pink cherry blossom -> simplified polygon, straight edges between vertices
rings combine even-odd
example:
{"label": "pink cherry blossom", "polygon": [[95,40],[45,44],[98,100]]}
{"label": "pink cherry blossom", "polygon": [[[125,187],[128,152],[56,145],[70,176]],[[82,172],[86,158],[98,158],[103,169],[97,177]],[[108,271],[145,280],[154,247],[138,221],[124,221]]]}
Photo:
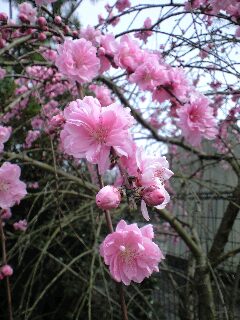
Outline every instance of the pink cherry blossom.
{"label": "pink cherry blossom", "polygon": [[118,189],[113,186],[109,185],[108,185],[104,187],[97,193],[96,198],[96,203],[100,209],[107,210],[113,209],[118,207],[121,201],[121,195]]}
{"label": "pink cherry blossom", "polygon": [[68,77],[72,81],[77,81],[82,84],[83,83],[90,82],[93,78],[97,76],[100,66],[100,62],[96,55],[96,49],[91,42],[86,40],[82,38],[77,40],[65,40],[64,45],[59,45],[58,50],[58,54],[56,58],[56,65],[61,73]]}
{"label": "pink cherry blossom", "polygon": [[10,127],[6,127],[0,126],[0,152],[3,152],[4,148],[4,143],[8,141],[12,132],[12,128]]}
{"label": "pink cherry blossom", "polygon": [[13,226],[14,230],[23,231],[24,233],[27,229],[27,223],[26,219],[22,219],[24,220],[19,220],[19,221],[14,223]]}
{"label": "pink cherry blossom", "polygon": [[216,125],[217,125],[216,119],[213,115],[213,109],[209,105],[209,100],[203,96],[199,96],[194,100],[190,103],[183,106],[176,111],[178,115],[180,120],[178,124],[182,131],[182,133],[187,141],[194,146],[199,146],[203,137],[210,140],[215,138],[218,132]]}
{"label": "pink cherry blossom", "polygon": [[[147,43],[147,39],[153,34],[153,31],[149,30],[143,30],[145,31],[140,31],[134,34],[135,37],[139,39],[144,41],[144,43]],[[152,27],[152,23],[150,18],[148,17],[144,22],[143,29],[150,29]]]}
{"label": "pink cherry blossom", "polygon": [[36,16],[37,12],[35,7],[34,9],[30,2],[23,2],[18,6],[19,10],[19,16],[24,16],[29,22],[34,23],[36,19]]}
{"label": "pink cherry blossom", "polygon": [[157,55],[153,54],[148,54],[144,60],[143,64],[141,64],[136,68],[135,72],[131,74],[129,78],[130,82],[135,83],[143,90],[148,90],[152,91],[156,86],[166,83],[168,80],[168,74],[165,67],[161,65],[160,66],[159,60]]}
{"label": "pink cherry blossom", "polygon": [[4,78],[6,74],[6,70],[0,67],[0,80]]}
{"label": "pink cherry blossom", "polygon": [[165,75],[164,80],[166,79],[167,80],[161,83],[160,82],[160,86],[155,89],[153,93],[153,100],[157,100],[161,103],[165,101],[166,100],[170,100],[176,102],[178,98],[182,103],[184,101],[188,92],[190,91],[191,87],[190,87],[187,79],[182,68],[169,68],[167,71],[167,79]]}
{"label": "pink cherry blossom", "polygon": [[88,87],[95,93],[96,97],[99,101],[102,107],[107,106],[113,103],[113,101],[111,97],[111,92],[106,86],[100,85],[102,86],[93,84]]}
{"label": "pink cherry blossom", "polygon": [[131,4],[129,0],[118,0],[116,3],[116,7],[118,10],[120,12],[131,6]]}
{"label": "pink cherry blossom", "polygon": [[70,103],[68,107],[64,110],[64,114],[66,121],[64,128],[61,133],[61,140],[63,149],[68,155],[72,155],[76,158],[85,158],[92,163],[98,164],[100,172],[103,173],[109,167],[110,163],[109,156],[112,147],[119,156],[127,156],[131,154],[131,138],[128,131],[129,128],[132,124],[133,120],[129,110],[115,103],[107,107],[102,108],[98,100],[95,98],[89,96],[84,98],[83,100],[77,100]]}
{"label": "pink cherry blossom", "polygon": [[104,260],[105,264],[109,266],[109,269],[112,276],[117,282],[122,282],[126,285],[130,285],[131,281],[141,283],[144,279],[149,277],[154,271],[159,272],[158,265],[164,257],[159,247],[152,240],[154,236],[152,225],[147,225],[139,229],[136,223],[128,225],[123,219],[117,224],[116,231],[108,235],[100,246],[100,253]]}
{"label": "pink cherry blossom", "polygon": [[20,167],[18,165],[9,163],[10,162],[4,162],[2,166],[0,168],[0,207],[3,208],[9,208],[16,204],[17,203],[19,203],[22,198],[27,194],[26,189],[26,184],[23,182],[19,180],[20,175],[21,171]]}
{"label": "pink cherry blossom", "polygon": [[93,27],[89,25],[85,28],[82,28],[80,32],[81,37],[89,41],[95,46],[99,45],[101,37],[101,32]]}
{"label": "pink cherry blossom", "polygon": [[140,49],[138,42],[134,40],[128,35],[125,35],[121,37],[121,38],[117,53],[116,53],[114,57],[114,61],[116,65],[122,68],[125,68],[130,73],[134,72],[139,65],[144,61],[144,51]]}

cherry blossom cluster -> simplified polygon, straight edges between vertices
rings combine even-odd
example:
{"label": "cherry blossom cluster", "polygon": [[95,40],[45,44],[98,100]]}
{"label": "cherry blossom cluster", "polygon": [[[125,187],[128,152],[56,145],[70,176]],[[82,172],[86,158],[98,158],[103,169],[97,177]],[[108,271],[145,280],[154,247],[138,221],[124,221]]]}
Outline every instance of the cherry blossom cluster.
{"label": "cherry blossom cluster", "polygon": [[[212,16],[214,16],[222,12],[223,12],[230,16],[233,22],[239,24],[240,20],[240,4],[239,0],[227,0],[229,1],[223,0],[190,0],[192,1],[187,1],[185,4],[185,9],[188,10],[201,9],[203,13],[211,14],[210,15],[207,19],[208,23],[211,23]],[[236,32],[236,36],[240,38],[240,27],[237,27]]]}

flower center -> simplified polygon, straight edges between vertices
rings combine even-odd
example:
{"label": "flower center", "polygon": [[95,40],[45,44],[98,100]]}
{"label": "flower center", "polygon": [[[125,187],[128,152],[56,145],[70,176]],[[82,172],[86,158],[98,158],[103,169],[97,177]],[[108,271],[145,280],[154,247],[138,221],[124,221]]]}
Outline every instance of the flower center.
{"label": "flower center", "polygon": [[100,127],[99,127],[92,132],[92,135],[98,143],[106,143],[107,136],[108,134],[107,129],[102,127],[101,125]]}
{"label": "flower center", "polygon": [[155,170],[154,175],[154,177],[158,178],[162,181],[164,181],[164,169],[162,168]]}
{"label": "flower center", "polygon": [[128,247],[126,247],[122,245],[120,247],[120,252],[121,250],[120,255],[122,259],[123,259],[125,263],[130,264],[135,260],[137,255],[136,251]]}
{"label": "flower center", "polygon": [[3,180],[0,180],[0,191],[5,191],[5,192],[9,190],[9,183]]}

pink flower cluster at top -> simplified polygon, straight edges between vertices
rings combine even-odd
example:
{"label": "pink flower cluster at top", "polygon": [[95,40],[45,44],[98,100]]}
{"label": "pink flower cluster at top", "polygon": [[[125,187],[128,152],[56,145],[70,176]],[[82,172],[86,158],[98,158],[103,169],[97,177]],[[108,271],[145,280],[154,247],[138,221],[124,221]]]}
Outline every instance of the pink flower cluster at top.
{"label": "pink flower cluster at top", "polygon": [[147,225],[141,228],[138,228],[137,224],[128,225],[124,220],[121,220],[116,227],[116,231],[108,235],[100,246],[100,253],[104,259],[104,262],[109,266],[111,274],[118,283],[122,281],[125,285],[129,285],[133,281],[138,283],[142,282],[144,278],[148,277],[155,271],[159,271],[158,265],[164,257],[160,249],[152,240],[154,236],[152,225]]}

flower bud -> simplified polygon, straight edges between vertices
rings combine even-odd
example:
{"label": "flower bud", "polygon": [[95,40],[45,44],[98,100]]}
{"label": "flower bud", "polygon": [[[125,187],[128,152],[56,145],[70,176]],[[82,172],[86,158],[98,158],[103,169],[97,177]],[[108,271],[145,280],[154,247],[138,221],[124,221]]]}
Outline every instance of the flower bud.
{"label": "flower bud", "polygon": [[42,32],[40,34],[39,32],[38,39],[40,41],[45,41],[47,38],[46,34]]}
{"label": "flower bud", "polygon": [[157,186],[152,186],[145,188],[142,193],[142,197],[144,201],[145,201],[147,205],[151,206],[155,206],[159,205],[163,203],[165,199],[165,196],[162,190],[162,189]]}
{"label": "flower bud", "polygon": [[96,203],[98,207],[104,210],[107,210],[116,208],[119,206],[121,199],[121,195],[119,191],[116,187],[108,185],[107,185],[100,190],[96,196]]}
{"label": "flower bud", "polygon": [[6,41],[4,39],[0,38],[0,49],[5,47],[6,43]]}
{"label": "flower bud", "polygon": [[39,17],[37,21],[40,27],[42,27],[46,25],[47,25],[47,21],[46,21],[45,17],[41,16],[42,17]]}
{"label": "flower bud", "polygon": [[1,12],[0,15],[0,21],[4,22],[5,24],[7,22],[8,18],[7,14],[3,12]]}
{"label": "flower bud", "polygon": [[12,214],[10,209],[3,209],[0,215],[3,220],[7,220],[11,218]]}
{"label": "flower bud", "polygon": [[59,16],[55,16],[54,19],[54,23],[58,25],[60,25],[62,22],[62,18]]}
{"label": "flower bud", "polygon": [[19,14],[19,20],[20,18],[21,22],[26,23],[30,23],[29,19],[28,19],[27,15],[23,14]]}
{"label": "flower bud", "polygon": [[7,276],[11,276],[13,273],[13,268],[12,270],[11,266],[7,265],[3,265],[5,266],[2,266],[0,270],[2,274],[2,275],[6,277]]}

